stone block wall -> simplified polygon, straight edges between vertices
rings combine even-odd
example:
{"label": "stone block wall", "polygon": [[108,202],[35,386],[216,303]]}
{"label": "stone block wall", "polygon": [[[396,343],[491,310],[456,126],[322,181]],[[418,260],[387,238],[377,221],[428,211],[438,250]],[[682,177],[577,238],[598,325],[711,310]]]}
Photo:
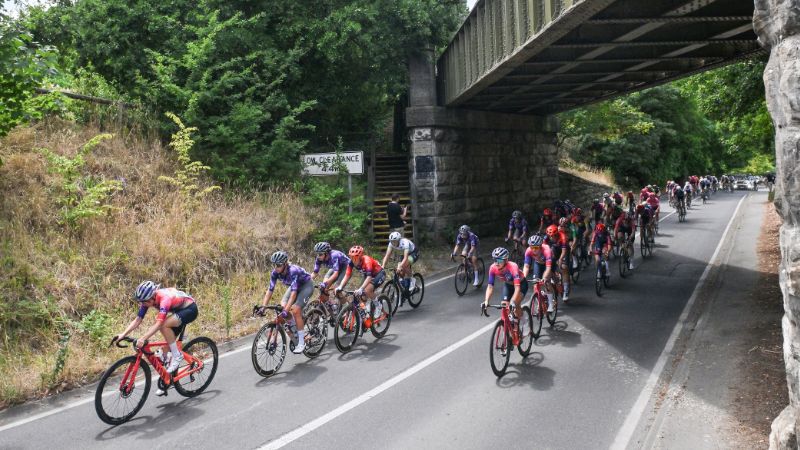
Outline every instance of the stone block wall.
{"label": "stone block wall", "polygon": [[568,200],[585,211],[591,206],[592,199],[597,198],[602,198],[603,193],[609,192],[610,193],[614,191],[614,187],[590,181],[563,171],[559,171],[559,181],[560,193],[559,198],[562,200]]}
{"label": "stone block wall", "polygon": [[557,122],[551,118],[507,115],[477,111],[454,110],[438,107],[412,108],[407,109],[407,119],[411,148],[410,169],[412,176],[412,193],[416,232],[425,238],[439,242],[452,241],[460,224],[468,224],[479,236],[500,235],[506,228],[509,217],[514,209],[521,209],[529,216],[552,202],[559,195],[559,184],[556,142]]}

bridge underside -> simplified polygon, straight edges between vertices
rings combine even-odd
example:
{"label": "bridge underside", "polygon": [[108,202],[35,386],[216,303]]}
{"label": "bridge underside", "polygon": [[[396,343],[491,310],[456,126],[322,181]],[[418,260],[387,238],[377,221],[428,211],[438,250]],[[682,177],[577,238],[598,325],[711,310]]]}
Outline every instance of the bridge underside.
{"label": "bridge underside", "polygon": [[[480,33],[476,30],[482,24],[481,14],[490,14],[500,4],[498,11],[522,11],[514,1],[487,0],[480,2],[439,62],[440,104],[462,108],[506,113],[547,115],[650,87],[764,52],[758,44],[752,25],[753,0],[591,0],[577,1],[526,41],[519,39],[520,45],[502,54],[480,51],[480,35],[491,34],[484,30]],[[512,17],[512,21],[529,20],[524,17]]]}

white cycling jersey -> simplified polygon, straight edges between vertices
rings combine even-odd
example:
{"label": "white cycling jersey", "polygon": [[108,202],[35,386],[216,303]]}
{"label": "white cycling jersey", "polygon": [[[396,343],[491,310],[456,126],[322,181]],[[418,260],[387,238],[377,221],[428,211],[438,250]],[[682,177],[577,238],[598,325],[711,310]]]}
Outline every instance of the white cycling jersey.
{"label": "white cycling jersey", "polygon": [[388,248],[390,249],[403,251],[408,250],[409,254],[414,253],[415,249],[414,243],[410,240],[406,238],[401,238],[397,246],[393,245],[390,241]]}

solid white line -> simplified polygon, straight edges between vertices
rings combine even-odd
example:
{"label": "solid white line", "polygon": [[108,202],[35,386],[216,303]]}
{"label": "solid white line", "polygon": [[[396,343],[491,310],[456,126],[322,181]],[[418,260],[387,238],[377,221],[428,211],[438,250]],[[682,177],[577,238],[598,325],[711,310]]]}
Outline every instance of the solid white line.
{"label": "solid white line", "polygon": [[629,445],[640,419],[644,417],[644,412],[667,362],[670,357],[677,339],[684,327],[690,311],[697,298],[714,263],[726,239],[732,224],[743,202],[750,195],[748,194],[741,198],[715,250],[696,285],[692,294],[684,308],[680,317],[673,330],[647,381],[617,434],[610,448],[616,450],[626,449]]}
{"label": "solid white line", "polygon": [[496,320],[491,323],[415,365],[367,392],[355,398],[333,410],[278,438],[259,448],[262,450],[278,449],[300,438],[351,410],[415,374],[475,339],[495,326]]}

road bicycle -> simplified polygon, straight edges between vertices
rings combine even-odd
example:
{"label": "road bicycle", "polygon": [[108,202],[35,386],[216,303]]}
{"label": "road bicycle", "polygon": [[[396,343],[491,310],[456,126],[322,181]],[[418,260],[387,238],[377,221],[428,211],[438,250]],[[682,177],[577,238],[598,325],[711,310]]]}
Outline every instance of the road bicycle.
{"label": "road bicycle", "polygon": [[[454,280],[455,288],[458,296],[463,296],[467,290],[468,286],[474,282],[475,266],[474,268],[471,259],[463,255],[460,255],[462,261],[457,268],[455,273]],[[477,262],[478,280],[479,282],[475,289],[479,289],[483,284],[485,275],[485,266],[482,258],[478,257]]]}
{"label": "road bicycle", "polygon": [[654,243],[654,239],[650,230],[649,226],[645,225],[640,228],[640,252],[642,257],[645,258],[652,256],[652,252]]}
{"label": "road bicycle", "polygon": [[[515,346],[524,359],[530,354],[534,336],[531,329],[531,314],[529,306],[523,306],[521,318],[517,320],[514,314],[515,307],[505,300],[499,305],[488,305],[489,308],[500,309],[501,317],[497,322],[491,334],[490,351],[490,363],[493,373],[498,377],[503,376],[507,369],[511,353]],[[487,307],[482,304],[481,314],[489,318]]]}
{"label": "road bicycle", "polygon": [[706,204],[708,199],[708,193],[707,189],[703,189],[702,194],[701,192],[702,204]]}
{"label": "road bicycle", "polygon": [[597,296],[601,297],[603,293],[603,288],[608,288],[610,283],[610,271],[608,267],[607,261],[605,257],[605,254],[601,252],[600,256],[599,265],[595,279],[595,288]]}
{"label": "road bicycle", "polygon": [[324,313],[325,319],[328,324],[332,329],[335,325],[335,318],[340,308],[339,299],[328,292],[331,288],[323,290],[318,286],[314,287],[320,291],[318,297],[314,299],[309,299],[303,309],[303,313],[304,317],[308,316],[313,309],[318,308]]}
{"label": "road bicycle", "polygon": [[556,322],[558,311],[559,302],[562,292],[557,274],[554,274],[554,277],[550,279],[551,287],[553,293],[553,312],[548,311],[547,296],[544,287],[545,280],[533,278],[530,282],[533,286],[530,303],[532,319],[532,334],[536,340],[540,337],[542,327],[545,317],[550,326],[553,326]]}
{"label": "road bicycle", "polygon": [[152,349],[159,349],[168,345],[165,341],[149,343],[147,340],[142,347],[135,347],[136,340],[128,337],[112,341],[111,345],[115,345],[120,348],[133,348],[137,354],[124,357],[112,364],[101,376],[95,395],[95,409],[98,416],[103,422],[112,425],[118,425],[126,422],[135,416],[143,406],[149,393],[152,381],[150,365],[158,375],[158,387],[166,393],[171,385],[181,395],[187,397],[197,396],[205,390],[214,378],[218,363],[218,352],[215,342],[207,337],[197,337],[182,345],[180,332],[177,344],[183,355],[184,359],[178,369],[171,373],[167,372],[164,361]]}
{"label": "road bicycle", "polygon": [[631,239],[625,238],[623,246],[621,252],[621,258],[619,258],[619,273],[622,278],[626,278],[629,273],[631,272],[630,265],[635,251],[632,244]]}
{"label": "road bicycle", "polygon": [[684,203],[682,202],[678,202],[677,208],[678,210],[678,214],[679,222],[685,222],[686,218],[686,208]]}
{"label": "road bicycle", "polygon": [[[521,266],[523,264],[525,249],[526,247],[523,245],[522,240],[519,241],[512,239],[512,246],[509,250],[509,260],[512,261]],[[505,242],[508,243],[508,240]]]}
{"label": "road bicycle", "polygon": [[[359,336],[363,335],[364,329],[369,329],[376,339],[382,338],[388,330],[391,322],[393,308],[390,297],[384,294],[378,295],[375,300],[370,301],[363,293],[360,298],[355,295],[355,291],[344,291],[347,300],[340,310],[336,318],[336,325],[334,331],[334,341],[337,348],[341,353],[346,353],[351,350]],[[360,300],[365,300],[365,309],[360,306]]]}
{"label": "road bicycle", "polygon": [[[276,317],[262,326],[256,334],[251,349],[251,360],[256,373],[266,378],[270,377],[277,373],[284,362],[288,349],[292,352],[298,343],[298,339],[295,322],[292,316],[284,317],[284,308],[280,305],[272,305],[265,308],[275,312]],[[328,324],[323,308],[316,307],[303,312],[303,316],[306,346],[302,353],[309,358],[314,358],[320,354],[326,345],[328,334]],[[253,314],[257,314],[258,306],[254,306]]]}
{"label": "road bicycle", "polygon": [[402,283],[402,278],[397,277],[396,269],[389,269],[391,273],[391,278],[382,288],[381,293],[386,295],[390,298],[393,308],[391,312],[393,316],[397,311],[407,300],[409,305],[413,308],[419,307],[424,297],[425,288],[424,279],[421,274],[414,272],[413,277],[412,286],[410,290],[405,288]]}

